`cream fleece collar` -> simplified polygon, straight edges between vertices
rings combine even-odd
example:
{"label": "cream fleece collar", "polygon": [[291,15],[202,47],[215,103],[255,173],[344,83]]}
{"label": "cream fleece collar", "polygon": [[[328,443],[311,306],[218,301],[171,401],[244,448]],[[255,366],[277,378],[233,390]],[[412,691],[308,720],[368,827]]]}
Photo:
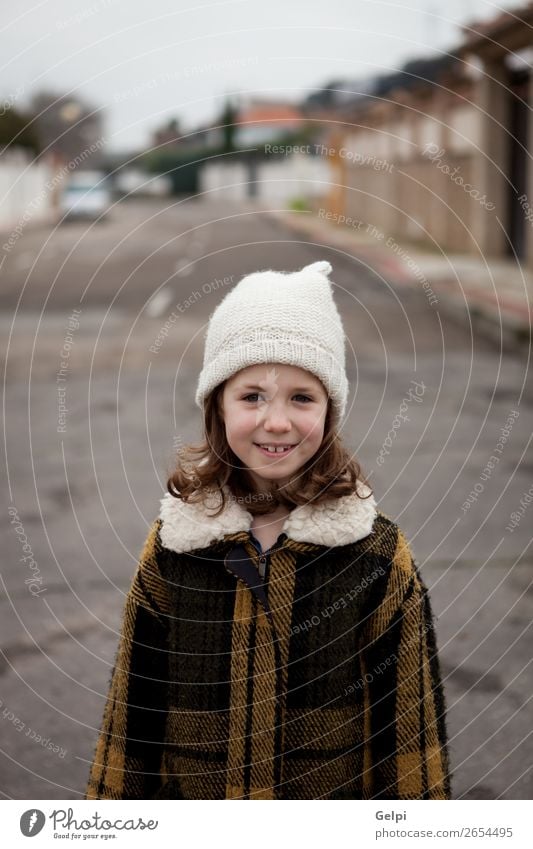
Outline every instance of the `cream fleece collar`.
{"label": "cream fleece collar", "polygon": [[[215,492],[209,497],[207,505],[186,503],[168,493],[162,497],[159,517],[162,521],[160,536],[163,546],[178,553],[206,547],[230,534],[250,530],[253,517],[241,504],[232,499],[226,486],[225,491],[229,497],[224,510],[215,518],[207,510],[215,510],[220,504],[219,496]],[[374,496],[362,499],[353,494],[314,505],[308,504],[295,508],[285,520],[282,530],[291,540],[334,547],[355,542],[369,535],[378,511]],[[371,491],[361,483],[358,490],[364,497]]]}

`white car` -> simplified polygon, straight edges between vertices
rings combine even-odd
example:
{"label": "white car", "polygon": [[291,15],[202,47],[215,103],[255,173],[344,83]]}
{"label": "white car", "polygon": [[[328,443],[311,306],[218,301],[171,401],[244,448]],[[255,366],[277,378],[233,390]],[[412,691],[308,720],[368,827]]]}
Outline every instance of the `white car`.
{"label": "white car", "polygon": [[102,172],[86,171],[71,175],[61,195],[60,204],[60,210],[62,218],[88,218],[93,220],[104,218],[111,204],[111,193],[107,183],[106,175]]}

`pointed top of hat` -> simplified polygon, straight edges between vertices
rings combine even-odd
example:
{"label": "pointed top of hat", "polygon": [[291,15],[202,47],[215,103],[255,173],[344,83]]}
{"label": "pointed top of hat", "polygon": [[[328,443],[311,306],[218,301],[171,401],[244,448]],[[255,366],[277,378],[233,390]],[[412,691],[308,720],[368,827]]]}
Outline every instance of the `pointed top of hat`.
{"label": "pointed top of hat", "polygon": [[331,264],[327,261],[317,261],[303,268],[300,273],[309,272],[317,272],[327,276],[331,273],[332,269]]}

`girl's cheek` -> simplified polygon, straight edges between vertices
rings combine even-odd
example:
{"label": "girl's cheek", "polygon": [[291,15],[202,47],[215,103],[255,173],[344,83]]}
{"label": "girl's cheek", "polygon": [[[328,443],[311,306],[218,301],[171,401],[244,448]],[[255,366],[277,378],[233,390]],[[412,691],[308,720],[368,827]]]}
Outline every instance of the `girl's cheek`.
{"label": "girl's cheek", "polygon": [[309,415],[302,419],[298,424],[300,430],[312,439],[317,438],[323,429],[323,423],[322,416],[318,415]]}
{"label": "girl's cheek", "polygon": [[231,415],[228,417],[234,427],[242,427],[246,425],[249,421],[253,421],[254,417],[253,413],[250,409],[244,408],[237,408],[231,411]]}
{"label": "girl's cheek", "polygon": [[248,432],[256,427],[257,415],[256,411],[246,410],[248,411],[243,411],[239,417],[239,429],[244,433]]}
{"label": "girl's cheek", "polygon": [[255,430],[257,426],[254,417],[249,417],[245,420],[242,420],[236,424],[233,430],[234,437],[239,438],[249,438],[251,433]]}

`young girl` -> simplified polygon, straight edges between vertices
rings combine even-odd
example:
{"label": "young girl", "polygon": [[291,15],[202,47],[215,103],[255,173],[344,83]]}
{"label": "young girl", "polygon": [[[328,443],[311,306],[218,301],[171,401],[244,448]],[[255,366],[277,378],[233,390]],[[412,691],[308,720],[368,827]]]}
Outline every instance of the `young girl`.
{"label": "young girl", "polygon": [[429,597],[399,526],[377,509],[374,496],[339,436],[348,394],[342,324],[332,296],[329,262],[316,262],[295,273],[261,272],[246,276],[226,296],[210,318],[196,400],[204,412],[205,442],[182,451],[146,543],[126,601],[120,642],[86,795],[90,799],[446,799],[450,797],[445,711]]}

